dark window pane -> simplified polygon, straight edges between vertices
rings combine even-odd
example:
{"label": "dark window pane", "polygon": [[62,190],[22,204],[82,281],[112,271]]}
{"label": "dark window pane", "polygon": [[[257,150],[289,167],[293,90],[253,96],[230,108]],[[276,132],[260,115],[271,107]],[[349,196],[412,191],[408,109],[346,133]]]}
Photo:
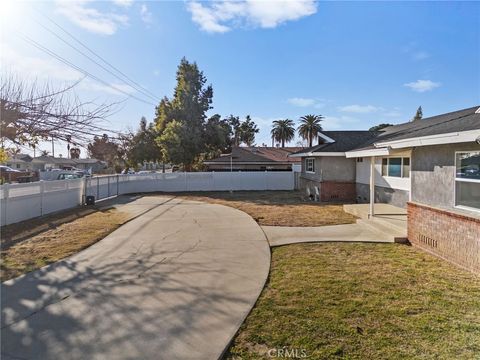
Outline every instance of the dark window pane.
{"label": "dark window pane", "polygon": [[456,181],[456,205],[466,206],[469,207],[476,208],[480,209],[480,183],[476,182],[472,182]]}
{"label": "dark window pane", "polygon": [[401,175],[405,178],[408,178],[410,174],[410,158],[403,158],[403,175]]}
{"label": "dark window pane", "polygon": [[388,172],[388,176],[397,177],[401,177],[401,158],[390,158],[389,161]]}
{"label": "dark window pane", "polygon": [[480,152],[471,152],[467,153],[456,153],[456,174],[457,178],[480,179]]}

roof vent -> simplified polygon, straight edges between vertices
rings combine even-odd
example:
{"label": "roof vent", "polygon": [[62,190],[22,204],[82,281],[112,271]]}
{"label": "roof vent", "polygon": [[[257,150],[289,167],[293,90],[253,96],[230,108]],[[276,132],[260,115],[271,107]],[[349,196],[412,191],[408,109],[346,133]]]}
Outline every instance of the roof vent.
{"label": "roof vent", "polygon": [[475,112],[475,113],[480,114],[480,106]]}

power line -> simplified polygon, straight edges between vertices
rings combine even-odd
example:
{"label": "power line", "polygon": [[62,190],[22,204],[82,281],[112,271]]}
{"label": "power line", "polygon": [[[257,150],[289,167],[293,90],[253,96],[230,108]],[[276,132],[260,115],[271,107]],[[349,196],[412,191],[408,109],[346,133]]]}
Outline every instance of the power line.
{"label": "power line", "polygon": [[[85,49],[104,63],[119,74],[125,79],[131,83],[132,83],[137,87],[141,89],[152,97],[158,102],[158,97],[150,91],[139,84],[135,81],[130,78],[124,73],[102,57],[94,51],[92,50],[85,44],[68,31],[55,21],[46,14],[43,13],[41,14],[57,27]],[[98,64],[98,62],[97,65],[102,66]]]}
{"label": "power line", "polygon": [[103,65],[94,59],[77,48],[68,42],[63,38],[59,35],[42,24],[40,22],[36,21],[38,25],[39,25],[56,37],[64,43],[82,55],[100,67],[104,70],[118,79],[128,86],[132,87],[139,92],[148,97],[154,101],[160,101],[157,97],[152,96],[149,92],[145,91],[142,86],[137,86],[133,80],[130,80],[131,83],[127,83],[123,78],[119,76]]}
{"label": "power line", "polygon": [[86,76],[91,78],[97,81],[114,90],[122,93],[129,97],[130,97],[144,103],[154,106],[157,106],[152,103],[127,92],[112,85],[98,77],[83,69],[74,64],[57,54],[53,51],[43,46],[34,40],[23,34],[23,39],[30,44],[40,50],[55,58],[59,61],[72,68],[80,72]]}

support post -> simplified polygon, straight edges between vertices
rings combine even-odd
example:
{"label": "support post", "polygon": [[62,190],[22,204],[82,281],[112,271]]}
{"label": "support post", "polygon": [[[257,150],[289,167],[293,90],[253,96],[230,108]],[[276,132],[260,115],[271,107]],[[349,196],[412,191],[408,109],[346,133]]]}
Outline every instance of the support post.
{"label": "support post", "polygon": [[44,195],[45,185],[43,180],[40,180],[40,216],[43,216],[44,200]]}
{"label": "support post", "polygon": [[369,218],[373,217],[374,215],[375,192],[375,157],[373,156],[369,159],[371,159],[370,168],[370,195],[369,214]]}

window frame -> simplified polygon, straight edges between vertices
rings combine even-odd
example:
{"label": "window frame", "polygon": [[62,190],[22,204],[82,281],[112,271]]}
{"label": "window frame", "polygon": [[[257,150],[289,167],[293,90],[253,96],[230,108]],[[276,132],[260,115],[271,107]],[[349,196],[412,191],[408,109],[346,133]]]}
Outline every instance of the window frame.
{"label": "window frame", "polygon": [[[382,157],[381,160],[381,173],[382,177],[387,177],[399,179],[410,179],[411,170],[410,168],[408,176],[404,176],[404,167],[405,165],[403,160],[408,159],[409,163],[408,167],[411,167],[411,157],[409,156],[392,156],[390,157]],[[389,174],[390,160],[391,159],[397,159],[399,158],[401,159],[400,166],[400,176],[392,176]],[[384,159],[388,160],[387,161],[386,167],[387,171],[387,174],[383,174]]]}
{"label": "window frame", "polygon": [[474,153],[480,153],[480,150],[476,149],[478,150],[469,150],[455,151],[454,156],[454,165],[453,169],[454,173],[453,190],[454,198],[453,196],[454,208],[477,212],[480,212],[480,208],[478,208],[462,205],[457,205],[457,190],[456,192],[457,185],[457,181],[459,182],[470,183],[476,183],[480,184],[480,179],[476,179],[462,178],[457,177],[457,154]]}
{"label": "window frame", "polygon": [[[305,172],[311,174],[315,174],[315,158],[311,157],[307,157],[309,158],[305,158]],[[312,162],[312,170],[309,170],[309,163],[310,159]]]}

